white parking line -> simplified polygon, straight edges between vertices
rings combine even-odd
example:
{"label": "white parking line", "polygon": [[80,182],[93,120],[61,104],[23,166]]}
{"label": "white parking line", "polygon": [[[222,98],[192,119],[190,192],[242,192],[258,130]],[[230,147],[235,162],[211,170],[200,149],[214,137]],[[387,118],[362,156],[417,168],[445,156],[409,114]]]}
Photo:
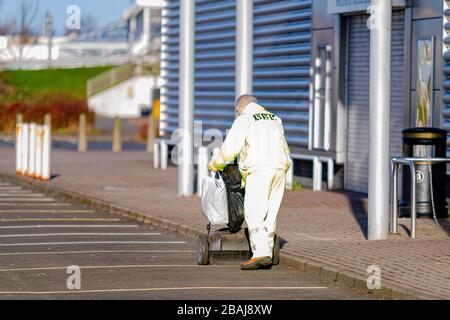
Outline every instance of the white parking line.
{"label": "white parking line", "polygon": [[0,235],[0,238],[10,238],[31,237],[49,237],[56,236],[54,237],[61,236],[158,236],[162,234],[160,233],[50,233],[46,234],[18,234],[4,235]]}
{"label": "white parking line", "polygon": [[[109,269],[122,269],[145,268],[170,268],[168,267],[177,268],[186,268],[190,267],[195,268],[203,268],[205,267],[197,264],[172,264],[174,265],[166,264],[150,264],[146,265],[109,265],[87,266],[79,266],[81,270]],[[24,271],[44,271],[49,270],[47,271],[58,270],[66,270],[67,266],[62,267],[44,267],[22,268],[16,268],[0,269],[1,273],[13,272]],[[216,268],[220,269],[225,268],[231,268],[235,269],[240,267],[232,265],[211,265],[207,268]]]}
{"label": "white parking line", "polygon": [[76,224],[73,224],[69,225],[32,225],[10,226],[0,226],[0,229],[25,229],[32,228],[30,229],[37,228],[137,228],[140,226],[136,225],[90,225]]}
{"label": "white parking line", "polygon": [[72,204],[66,203],[17,203],[11,202],[13,203],[0,203],[0,207],[14,206],[15,207],[34,207],[32,206],[41,207],[43,206],[48,207],[67,207],[72,206]]}
{"label": "white parking line", "polygon": [[262,287],[178,287],[156,288],[146,288],[124,289],[108,289],[86,290],[48,291],[41,291],[43,292],[35,291],[0,291],[0,294],[9,295],[17,294],[20,295],[49,295],[53,294],[57,295],[66,294],[94,293],[115,293],[138,292],[145,292],[168,291],[186,291],[209,290],[213,290],[218,291],[223,290],[250,291],[254,290],[263,291],[267,290],[274,291],[284,290],[289,291],[321,290],[326,290],[328,287],[313,287],[315,286],[307,287],[266,287],[260,286]]}
{"label": "white parking line", "polygon": [[18,214],[33,213],[43,213],[47,214],[64,213],[82,213],[86,214],[91,213],[96,213],[96,211],[94,210],[63,210],[65,209],[59,210],[46,210],[23,209],[19,210],[0,210],[0,214],[15,214],[20,213]]}
{"label": "white parking line", "polygon": [[115,253],[113,254],[122,253],[195,253],[198,251],[192,250],[104,250],[100,251],[70,251],[48,252],[22,252],[4,253],[0,253],[0,256],[9,256],[32,255],[63,255],[67,254],[71,255],[76,254],[104,254]]}
{"label": "white parking line", "polygon": [[91,222],[95,221],[110,222],[115,222],[122,221],[118,218],[105,219],[97,218],[23,218],[9,219],[5,219],[1,218],[0,222],[27,222],[48,221],[63,221],[67,222],[70,221]]}
{"label": "white parking line", "polygon": [[186,244],[186,241],[82,241],[78,242],[76,241],[74,242],[54,242],[32,243],[16,243],[0,244],[0,247],[17,246],[34,246],[55,245],[78,245],[101,244]]}
{"label": "white parking line", "polygon": [[52,202],[56,200],[53,198],[0,198],[0,202],[13,202],[11,201],[20,202]]}
{"label": "white parking line", "polygon": [[40,198],[45,196],[43,194],[27,193],[0,193],[0,197],[4,198],[11,197],[33,197]]}

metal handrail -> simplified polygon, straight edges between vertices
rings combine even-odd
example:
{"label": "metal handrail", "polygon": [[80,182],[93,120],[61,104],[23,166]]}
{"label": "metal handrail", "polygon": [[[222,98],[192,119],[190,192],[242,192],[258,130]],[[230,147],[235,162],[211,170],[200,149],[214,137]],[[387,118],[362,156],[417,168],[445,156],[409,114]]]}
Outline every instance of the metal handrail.
{"label": "metal handrail", "polygon": [[141,65],[127,64],[114,68],[88,80],[87,85],[87,93],[89,97],[108,89],[118,84],[130,79],[135,76],[144,75],[153,75],[160,74],[156,63],[149,65]]}
{"label": "metal handrail", "polygon": [[411,174],[411,238],[416,239],[417,220],[416,199],[416,169],[415,164],[418,162],[426,162],[431,164],[436,163],[449,163],[450,159],[442,158],[391,158],[391,206],[390,229],[390,233],[396,234],[398,230],[398,211],[399,207],[398,194],[398,170],[400,166],[409,166]]}

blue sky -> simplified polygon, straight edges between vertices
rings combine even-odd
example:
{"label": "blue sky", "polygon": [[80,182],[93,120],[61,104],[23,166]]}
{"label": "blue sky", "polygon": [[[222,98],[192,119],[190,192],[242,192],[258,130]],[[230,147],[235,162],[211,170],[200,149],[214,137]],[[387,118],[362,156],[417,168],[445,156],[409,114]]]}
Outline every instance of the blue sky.
{"label": "blue sky", "polygon": [[71,5],[78,5],[81,10],[81,15],[89,15],[96,19],[97,26],[101,26],[110,22],[121,19],[123,13],[129,6],[132,1],[128,0],[0,0],[3,4],[0,8],[0,21],[3,21],[7,17],[14,16],[18,22],[19,18],[19,10],[20,2],[24,1],[31,10],[39,2],[39,8],[35,24],[35,29],[42,34],[44,27],[45,14],[47,10],[53,14],[54,18],[54,29],[57,34],[62,34],[65,30],[66,20],[68,19],[67,8]]}

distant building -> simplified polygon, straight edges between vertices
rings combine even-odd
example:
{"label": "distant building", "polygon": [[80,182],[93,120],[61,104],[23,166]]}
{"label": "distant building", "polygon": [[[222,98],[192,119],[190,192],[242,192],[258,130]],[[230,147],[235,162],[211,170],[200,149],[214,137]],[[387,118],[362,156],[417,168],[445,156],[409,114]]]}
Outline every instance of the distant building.
{"label": "distant building", "polygon": [[152,106],[153,94],[160,86],[160,79],[151,68],[159,63],[161,39],[161,9],[164,1],[158,0],[136,0],[124,14],[124,23],[127,27],[127,46],[129,63],[115,68],[88,81],[88,102],[90,109],[99,115],[107,117],[136,118],[148,113]]}
{"label": "distant building", "polygon": [[[108,65],[112,65],[125,63],[129,59],[128,34],[128,24],[124,21],[118,21],[84,34],[52,37],[51,48],[48,43],[49,39],[46,35],[30,39],[28,44],[22,45],[22,52],[20,52],[19,40],[19,36],[11,36],[3,37],[6,46],[0,47],[0,63],[10,69],[39,69],[51,67],[74,67]],[[51,59],[49,59],[49,53],[51,49]]]}
{"label": "distant building", "polygon": [[163,0],[138,0],[124,13],[124,18],[127,22],[129,33],[129,37],[128,35],[130,53],[134,56],[146,56],[152,53],[159,52],[161,44],[161,9],[163,4]]}

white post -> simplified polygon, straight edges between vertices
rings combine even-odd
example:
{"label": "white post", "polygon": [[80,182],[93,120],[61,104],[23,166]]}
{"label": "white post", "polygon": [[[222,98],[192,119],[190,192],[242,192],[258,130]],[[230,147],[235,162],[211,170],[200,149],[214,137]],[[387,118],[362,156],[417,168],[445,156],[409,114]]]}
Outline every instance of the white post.
{"label": "white post", "polygon": [[181,132],[181,144],[179,150],[178,163],[178,194],[181,196],[189,196],[193,195],[194,187],[193,181],[194,167],[194,130],[193,126],[194,80],[195,20],[195,1],[189,0],[180,0],[180,38],[179,45],[180,49],[179,64],[179,124]]}
{"label": "white post", "polygon": [[287,170],[286,177],[286,184],[285,189],[288,190],[293,190],[294,172],[294,162],[291,158],[291,164],[288,171]]}
{"label": "white post", "polygon": [[42,162],[42,172],[41,179],[45,181],[46,181],[50,180],[51,176],[51,168],[50,164],[51,158],[51,130],[49,126],[44,124],[43,129],[43,141]]}
{"label": "white post", "polygon": [[197,176],[197,195],[200,196],[202,195],[201,190],[203,179],[208,176],[208,151],[207,147],[198,147],[198,155]]}
{"label": "white post", "polygon": [[390,135],[390,92],[391,42],[392,12],[392,0],[372,0],[371,34],[370,81],[370,115],[369,132],[370,136],[369,143],[369,173],[368,216],[368,240],[382,240],[388,238],[389,228],[389,204],[390,196],[389,192],[390,180],[390,145],[389,141]]}
{"label": "white post", "polygon": [[314,114],[313,118],[314,126],[314,140],[313,147],[316,149],[322,149],[322,137],[324,129],[322,125],[322,115],[323,117],[321,105],[322,101],[322,75],[320,71],[323,67],[323,61],[319,55],[315,60],[315,66],[314,89]]}
{"label": "white post", "polygon": [[21,174],[22,170],[22,151],[23,153],[22,146],[22,141],[23,137],[22,132],[22,125],[23,124],[19,123],[16,126],[16,146],[15,144],[16,152],[16,174]]}
{"label": "white post", "polygon": [[160,150],[161,160],[160,162],[161,170],[167,170],[168,166],[168,144],[165,142],[163,140],[160,144]]}
{"label": "white post", "polygon": [[144,27],[143,34],[144,42],[146,45],[146,53],[148,54],[152,48],[151,47],[151,9],[149,8],[145,8],[144,10],[143,23]]}
{"label": "white post", "polygon": [[21,173],[22,175],[26,175],[28,171],[28,167],[29,147],[29,125],[25,123],[25,124],[22,125],[22,160]]}
{"label": "white post", "polygon": [[42,175],[42,167],[43,147],[43,142],[44,134],[43,127],[41,126],[37,126],[36,129],[36,150],[35,155],[36,153],[35,160],[35,165],[34,176],[36,179],[40,179]]}
{"label": "white post", "polygon": [[36,151],[36,124],[32,122],[29,126],[29,159],[28,172],[28,176],[32,177],[34,176]]}
{"label": "white post", "polygon": [[331,92],[332,84],[332,46],[326,46],[326,56],[325,69],[326,73],[325,84],[325,99],[324,122],[324,150],[329,151],[331,147],[331,137],[332,115],[332,90]]}
{"label": "white post", "polygon": [[331,191],[334,187],[334,161],[333,159],[329,159],[327,162],[328,172],[328,190]]}
{"label": "white post", "polygon": [[314,157],[313,164],[313,190],[316,191],[321,191],[322,189],[322,163],[318,157]]}
{"label": "white post", "polygon": [[160,143],[156,142],[154,144],[153,153],[153,157],[154,169],[159,169],[160,167]]}
{"label": "white post", "polygon": [[236,98],[244,94],[252,94],[253,90],[253,0],[240,0],[236,2]]}

